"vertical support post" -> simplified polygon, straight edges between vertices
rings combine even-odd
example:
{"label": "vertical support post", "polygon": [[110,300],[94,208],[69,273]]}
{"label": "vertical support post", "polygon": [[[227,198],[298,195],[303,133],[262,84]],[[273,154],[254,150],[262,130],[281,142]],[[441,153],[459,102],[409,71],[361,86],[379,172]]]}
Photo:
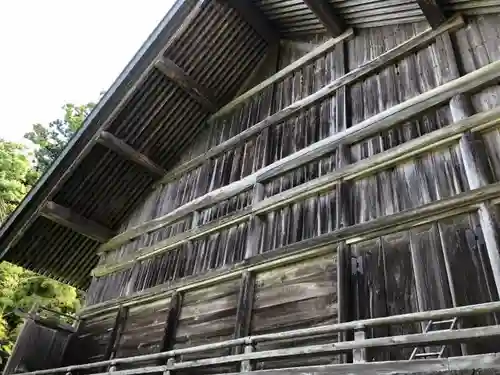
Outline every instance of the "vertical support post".
{"label": "vertical support post", "polygon": [[[337,251],[337,291],[338,323],[349,321],[351,317],[351,299],[350,286],[351,282],[350,259],[350,246],[344,242],[340,242]],[[337,191],[336,198],[336,212],[335,223],[336,229],[352,225],[350,207],[350,184],[345,181],[341,181],[336,187]],[[336,91],[336,116],[335,120],[336,126],[336,132],[344,131],[347,127],[348,118],[347,113],[348,109],[347,102],[347,89],[345,86]],[[342,40],[335,49],[334,62],[335,70],[337,75],[345,75],[347,71],[347,54],[346,52],[347,44]],[[349,148],[347,145],[340,145],[336,151],[336,168],[341,169],[350,163]],[[346,341],[351,339],[349,332],[339,332],[338,337],[338,341]],[[345,354],[340,357],[343,363],[349,362],[349,358]]]}
{"label": "vertical support post", "polygon": [[[126,323],[128,315],[128,308],[121,305],[116,315],[115,323],[113,327],[105,354],[104,359],[108,360],[114,358],[118,349],[120,339]],[[108,371],[112,371],[113,366],[111,366]]]}
{"label": "vertical support post", "polygon": [[167,370],[163,372],[163,375],[171,375],[172,372],[171,372],[170,368],[174,365],[175,361],[175,358],[173,357],[169,357],[167,360],[166,364],[167,366]]}
{"label": "vertical support post", "polygon": [[[252,371],[252,365],[250,360],[243,360],[241,363],[240,368],[240,372],[248,372]],[[244,353],[247,354],[252,353],[254,350],[253,344],[251,343],[250,343],[245,346]]]}
{"label": "vertical support post", "polygon": [[[462,155],[464,167],[470,189],[476,189],[487,185],[492,182],[489,169],[487,157],[482,139],[478,138],[473,134],[469,132],[463,135],[459,142],[460,151]],[[495,226],[491,209],[488,203],[485,202],[480,204],[478,211],[479,220],[483,233],[487,251],[498,295],[500,296],[500,239]],[[442,72],[444,81],[455,79],[460,77],[459,67],[457,63],[457,57],[454,51],[452,41],[449,33],[443,33],[436,41],[438,48],[441,46],[441,52],[437,54],[445,57],[442,63],[444,71]],[[451,99],[449,105],[454,123],[472,115],[474,111],[469,97],[463,94],[459,94]]]}
{"label": "vertical support post", "polygon": [[[468,182],[471,189],[475,189],[489,184],[489,178],[487,172],[487,160],[485,160],[483,140],[478,140],[474,135],[469,132],[462,136],[459,143]],[[499,234],[496,229],[491,208],[487,201],[480,204],[477,212],[485,243],[496,287],[497,293],[500,297],[500,241]]]}
{"label": "vertical support post", "polygon": [[172,350],[175,344],[176,332],[178,324],[179,317],[182,304],[182,294],[176,291],[172,294],[169,306],[169,310],[167,314],[164,332],[163,338],[162,345],[160,349],[161,352]]}
{"label": "vertical support post", "polygon": [[[247,240],[246,242],[245,259],[249,259],[253,256],[258,255],[260,246],[260,242],[262,231],[262,219],[257,215],[252,215],[249,220],[249,227]],[[261,183],[255,183],[253,191],[253,196],[252,205],[260,201],[264,198],[264,185]]]}
{"label": "vertical support post", "polygon": [[194,211],[192,217],[191,228],[193,229],[198,227],[199,225],[200,216],[201,216],[199,211]]}
{"label": "vertical support post", "polygon": [[[366,348],[356,348],[358,349],[353,349],[353,363],[364,363],[367,361]],[[354,333],[354,341],[364,341],[366,337],[365,330],[364,328],[359,328],[361,329],[356,329]]]}
{"label": "vertical support post", "polygon": [[[237,307],[235,328],[234,337],[235,339],[245,337],[250,335],[251,321],[254,297],[255,281],[255,275],[249,271],[244,271],[242,275],[240,287],[238,303]],[[234,347],[233,350],[234,354],[238,354],[242,350],[238,347]]]}

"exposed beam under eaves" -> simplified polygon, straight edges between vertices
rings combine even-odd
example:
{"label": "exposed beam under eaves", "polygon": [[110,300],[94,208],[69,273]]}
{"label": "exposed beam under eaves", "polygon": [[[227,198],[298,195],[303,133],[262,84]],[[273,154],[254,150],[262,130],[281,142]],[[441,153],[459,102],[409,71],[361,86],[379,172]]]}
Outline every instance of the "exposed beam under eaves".
{"label": "exposed beam under eaves", "polygon": [[136,150],[125,142],[112,134],[106,131],[102,131],[99,136],[98,143],[114,152],[128,160],[142,167],[152,174],[157,177],[161,177],[165,175],[166,171],[148,158],[148,157]]}
{"label": "exposed beam under eaves", "polygon": [[259,8],[250,0],[220,0],[225,2],[239,13],[239,14],[259,35],[271,45],[279,42],[280,36],[277,30],[273,26],[269,20]]}
{"label": "exposed beam under eaves", "polygon": [[52,201],[50,201],[45,204],[40,213],[40,215],[56,223],[73,230],[87,237],[102,243],[106,242],[115,235],[111,230],[89,219],[85,218],[69,209],[58,204]]}
{"label": "exposed beam under eaves", "polygon": [[334,37],[341,35],[346,28],[343,20],[337,16],[334,9],[331,4],[324,0],[303,0],[304,2],[309,8],[316,16],[325,27],[330,35]]}
{"label": "exposed beam under eaves", "polygon": [[442,24],[446,19],[443,11],[436,0],[416,0],[425,17],[432,28],[436,28]]}
{"label": "exposed beam under eaves", "polygon": [[210,112],[215,113],[218,108],[216,101],[208,91],[208,90],[200,85],[181,68],[172,61],[165,58],[163,58],[155,62],[155,67],[169,79],[174,82],[188,94]]}

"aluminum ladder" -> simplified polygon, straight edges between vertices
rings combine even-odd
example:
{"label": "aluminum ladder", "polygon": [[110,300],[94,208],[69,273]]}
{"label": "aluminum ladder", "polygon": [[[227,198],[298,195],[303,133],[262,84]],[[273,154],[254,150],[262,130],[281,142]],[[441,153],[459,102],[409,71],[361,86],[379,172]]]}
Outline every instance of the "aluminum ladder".
{"label": "aluminum ladder", "polygon": [[[450,331],[456,328],[458,318],[456,316],[455,318],[446,320],[438,321],[434,321],[430,320],[424,329],[424,333],[430,332],[432,327],[446,325],[444,324],[449,324],[448,329],[442,329],[432,330],[433,332],[437,331],[441,331],[448,330]],[[412,352],[410,356],[409,360],[412,360],[420,358],[441,358],[445,350],[447,345],[442,345],[440,351],[436,352],[424,352],[418,353],[419,347],[415,347]]]}

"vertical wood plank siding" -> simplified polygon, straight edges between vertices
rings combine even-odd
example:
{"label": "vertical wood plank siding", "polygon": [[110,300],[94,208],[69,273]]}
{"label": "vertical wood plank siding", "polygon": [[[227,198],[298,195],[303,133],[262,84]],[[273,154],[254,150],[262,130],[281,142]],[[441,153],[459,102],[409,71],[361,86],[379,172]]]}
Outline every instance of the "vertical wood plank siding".
{"label": "vertical wood plank siding", "polygon": [[[337,270],[336,256],[332,256],[336,249],[332,249],[332,253],[297,264],[277,268],[257,275],[256,280],[251,330],[252,334],[263,334],[328,324],[337,323],[337,297],[336,290]],[[260,361],[256,363],[256,370],[280,367],[289,367],[318,364],[338,363],[338,360],[330,355],[323,354],[302,358],[277,359]],[[337,342],[337,334],[324,334],[300,339],[288,339],[258,344],[258,350],[267,350],[278,349],[291,346],[292,341],[294,346]]]}
{"label": "vertical wood plank siding", "polygon": [[[241,288],[241,274],[191,289],[182,290],[175,333],[169,340],[174,349],[215,342],[247,334],[261,334],[348,320],[380,317],[498,300],[487,249],[482,236],[479,218],[474,207],[416,223],[412,226],[387,228],[331,245],[308,258],[267,269],[252,269],[253,288]],[[265,257],[280,248],[351,226],[366,223],[470,191],[458,136],[374,172],[360,174],[304,198],[256,215],[259,231],[251,231],[248,215],[225,226],[183,242],[121,270],[93,279],[86,301],[92,305],[144,291],[154,287],[179,288],[177,281],[246,263],[245,252]],[[164,215],[207,193],[236,182],[270,164],[443,84],[450,79],[449,67],[442,63],[445,47],[438,41],[304,109],[296,116],[271,126],[237,147],[213,158],[157,188],[123,227],[123,231]],[[298,100],[316,92],[327,84],[423,31],[425,24],[394,26],[358,30],[355,37],[248,100],[227,115],[206,126],[178,163],[188,162]],[[391,128],[336,149],[309,163],[262,181],[263,198],[267,199],[353,163],[367,160],[452,124],[454,120],[447,101]],[[250,186],[235,195],[140,236],[118,248],[101,253],[100,266],[112,265],[158,243],[250,211],[256,195]],[[116,356],[151,353],[159,350],[164,342],[171,297],[157,296],[155,300],[128,306],[128,318],[117,344]],[[500,59],[498,25],[499,15],[468,19],[469,26],[451,34],[460,73],[469,73]],[[95,344],[90,360],[102,358],[100,342],[105,341],[116,315],[112,312],[107,315],[99,314],[84,321],[77,336]],[[491,126],[486,132],[475,134],[484,140],[492,182],[500,182],[500,130]],[[319,355],[299,359],[253,361],[255,370],[311,364],[328,364],[342,362],[342,356]],[[470,96],[475,112],[483,112],[499,106],[500,88],[493,83]],[[498,347],[498,339],[448,347],[446,355],[486,353]],[[367,338],[423,332],[421,323],[367,329]],[[407,360],[412,348],[367,349],[367,360]],[[281,46],[278,66],[285,67],[305,52],[290,42]],[[464,318],[461,325],[465,328],[497,323],[497,315]],[[339,339],[336,334],[293,340],[298,345],[333,343]],[[202,374],[240,371],[239,364],[197,369]],[[225,349],[206,353],[186,355],[176,360],[190,360],[230,353]],[[291,342],[259,343],[258,350],[279,349]],[[497,200],[491,203],[493,224],[499,229],[500,217]],[[248,232],[260,233],[259,241],[247,241]],[[338,273],[345,284],[337,296]],[[243,304],[251,307],[249,313],[242,310]],[[88,328],[97,324],[91,334]]]}

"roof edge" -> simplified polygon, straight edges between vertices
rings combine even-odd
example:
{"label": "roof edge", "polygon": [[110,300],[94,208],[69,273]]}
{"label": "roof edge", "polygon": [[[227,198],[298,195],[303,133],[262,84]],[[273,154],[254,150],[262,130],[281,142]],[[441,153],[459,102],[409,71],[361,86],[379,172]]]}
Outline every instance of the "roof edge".
{"label": "roof edge", "polygon": [[7,252],[17,241],[36,218],[40,209],[45,203],[57,190],[60,185],[68,178],[84,156],[88,153],[97,141],[99,133],[117,113],[120,108],[135,90],[142,80],[145,73],[161,51],[164,46],[180,25],[186,16],[196,4],[196,0],[176,0],[170,9],[129,62],[84,121],[83,125],[79,130],[70,140],[65,148],[5,222],[0,229],[0,261],[4,258]]}

